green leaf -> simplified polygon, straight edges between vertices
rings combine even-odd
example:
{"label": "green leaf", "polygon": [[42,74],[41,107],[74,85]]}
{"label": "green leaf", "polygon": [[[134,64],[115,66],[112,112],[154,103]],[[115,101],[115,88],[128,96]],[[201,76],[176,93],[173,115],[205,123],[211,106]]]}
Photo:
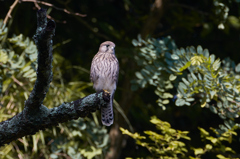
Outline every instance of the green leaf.
{"label": "green leaf", "polygon": [[172,56],[171,58],[172,55],[168,52],[165,52],[165,58],[167,58],[172,60]]}
{"label": "green leaf", "polygon": [[199,129],[201,134],[205,136],[208,136],[209,134],[209,132],[208,132],[204,129],[200,127],[197,128]]}
{"label": "green leaf", "polygon": [[219,155],[218,153],[217,158],[222,159],[229,159],[231,158],[226,158],[226,157],[220,154]]}
{"label": "green leaf", "polygon": [[197,51],[199,54],[202,54],[203,50],[201,46],[199,45],[198,44]]}
{"label": "green leaf", "polygon": [[8,59],[7,52],[4,50],[0,50],[0,63],[6,64],[4,63],[6,63]]}
{"label": "green leaf", "polygon": [[128,130],[121,127],[120,126],[120,130],[122,131],[122,134],[125,134],[130,136],[135,139],[145,139],[146,137],[139,135],[141,134],[135,133],[134,134],[128,131]]}
{"label": "green leaf", "polygon": [[207,98],[205,94],[203,98],[202,97],[201,106],[202,108],[206,106],[207,102]]}
{"label": "green leaf", "polygon": [[169,104],[169,100],[165,99],[167,100],[163,100],[162,103],[165,104]]}
{"label": "green leaf", "polygon": [[191,66],[191,61],[188,61],[185,65],[180,68],[179,69],[180,72],[184,71],[186,69]]}
{"label": "green leaf", "polygon": [[217,59],[213,64],[213,68],[215,71],[219,68],[221,64],[220,59]]}
{"label": "green leaf", "polygon": [[135,38],[134,40],[133,38],[132,43],[134,46],[138,46],[140,44]]}
{"label": "green leaf", "polygon": [[180,48],[180,52],[183,56],[186,52],[184,48]]}
{"label": "green leaf", "polygon": [[87,159],[91,159],[98,155],[102,154],[102,149],[97,149],[93,146],[91,146],[90,150],[85,149],[81,149],[80,152],[84,157],[87,157]]}
{"label": "green leaf", "polygon": [[181,98],[178,98],[175,103],[176,103],[176,106],[183,106],[185,104],[185,100]]}
{"label": "green leaf", "polygon": [[227,151],[234,152],[231,147],[225,147],[225,151]]}
{"label": "green leaf", "polygon": [[212,145],[208,144],[206,144],[205,147],[207,150],[210,150],[214,147]]}
{"label": "green leaf", "polygon": [[240,63],[235,67],[235,70],[238,74],[240,71]]}
{"label": "green leaf", "polygon": [[216,92],[217,91],[210,91],[211,99],[213,99],[214,95],[215,97]]}
{"label": "green leaf", "polygon": [[194,148],[194,153],[196,156],[199,155],[204,154],[204,150],[201,148],[196,148],[195,150]]}
{"label": "green leaf", "polygon": [[193,79],[197,81],[198,80],[194,73],[191,72],[191,77],[192,75]]}
{"label": "green leaf", "polygon": [[140,72],[136,72],[135,74],[137,78],[142,79],[144,78]]}
{"label": "green leaf", "polygon": [[213,53],[210,57],[211,63],[212,65],[214,63],[215,59],[215,55]]}
{"label": "green leaf", "polygon": [[191,102],[192,102],[196,99],[192,98],[186,98],[186,101]]}
{"label": "green leaf", "polygon": [[218,139],[211,136],[205,138],[208,140],[209,140],[214,144],[218,142]]}
{"label": "green leaf", "polygon": [[173,95],[169,93],[163,93],[163,94],[162,98],[166,98],[164,99],[169,98],[173,98]]}
{"label": "green leaf", "polygon": [[191,45],[189,49],[190,51],[190,52],[194,54],[195,52],[196,54],[196,51],[194,47],[192,46]]}
{"label": "green leaf", "polygon": [[172,59],[176,60],[180,59],[178,58],[180,57],[175,54],[172,54],[171,57]]}
{"label": "green leaf", "polygon": [[179,83],[179,87],[180,87],[184,90],[188,89],[187,88],[187,86],[182,82]]}
{"label": "green leaf", "polygon": [[208,49],[204,49],[203,54],[204,56],[208,58],[209,57],[209,53]]}
{"label": "green leaf", "polygon": [[178,77],[174,75],[172,73],[169,77],[170,82],[171,81],[173,81]]}
{"label": "green leaf", "polygon": [[59,157],[55,154],[51,154],[50,157],[54,159],[57,159]]}
{"label": "green leaf", "polygon": [[214,106],[210,105],[209,107],[212,112],[216,114],[217,114],[217,110]]}
{"label": "green leaf", "polygon": [[184,78],[182,78],[182,81],[188,86],[191,84]]}

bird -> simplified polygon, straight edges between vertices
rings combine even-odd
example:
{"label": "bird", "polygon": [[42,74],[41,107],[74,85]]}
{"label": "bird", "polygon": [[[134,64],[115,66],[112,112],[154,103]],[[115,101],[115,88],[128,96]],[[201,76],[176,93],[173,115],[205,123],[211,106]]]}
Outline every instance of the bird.
{"label": "bird", "polygon": [[101,110],[101,116],[102,124],[108,126],[112,125],[114,120],[113,109],[113,104],[114,94],[117,87],[119,72],[119,63],[117,58],[115,55],[115,44],[110,41],[106,41],[102,43],[101,44],[97,53],[94,57],[91,64],[90,77],[90,79],[93,83],[93,88],[94,88],[96,92],[98,92],[102,90],[106,91],[110,93],[110,101],[107,106],[108,107],[102,107]]}

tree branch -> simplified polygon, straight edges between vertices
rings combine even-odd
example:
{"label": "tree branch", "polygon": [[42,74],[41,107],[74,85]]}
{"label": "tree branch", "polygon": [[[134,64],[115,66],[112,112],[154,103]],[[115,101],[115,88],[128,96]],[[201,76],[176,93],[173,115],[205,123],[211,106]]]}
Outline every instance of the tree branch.
{"label": "tree branch", "polygon": [[66,122],[70,120],[77,119],[80,117],[84,117],[88,115],[88,114],[97,110],[101,107],[107,106],[110,100],[110,95],[102,90],[101,92],[89,95],[81,99],[67,103],[63,103],[59,107],[55,107],[51,109],[49,109],[42,104],[38,109],[35,109],[30,112],[26,106],[23,111],[15,116],[7,120],[0,123],[0,146],[2,146],[21,137],[28,135],[32,135],[39,131],[49,127],[56,126],[60,123]]}
{"label": "tree branch", "polygon": [[60,123],[86,116],[91,112],[95,111],[101,107],[107,106],[110,101],[110,94],[106,92],[102,91],[77,100],[68,103],[64,103],[58,107],[53,108],[49,109],[42,104],[45,97],[49,89],[50,83],[52,80],[53,73],[52,72],[52,59],[53,61],[52,52],[52,38],[54,34],[56,25],[53,19],[47,22],[46,11],[47,10],[41,9],[37,12],[37,29],[34,38],[38,51],[38,59],[37,78],[33,89],[29,97],[25,103],[25,106],[22,112],[7,120],[0,123],[0,146],[1,146],[23,136],[35,134],[37,131],[42,130],[49,127],[56,126]]}
{"label": "tree branch", "polygon": [[11,5],[9,10],[5,18],[1,27],[3,28],[4,24],[5,26],[8,20],[8,18],[11,18],[11,13],[16,5],[17,5],[18,1],[19,0],[15,0],[13,4]]}
{"label": "tree branch", "polygon": [[38,60],[37,77],[33,90],[25,104],[25,107],[30,107],[34,109],[37,107],[40,107],[48,91],[53,74],[52,71],[52,62],[53,58],[52,53],[52,44],[53,46],[52,38],[55,32],[55,26],[56,28],[55,21],[51,20],[47,22],[46,11],[45,9],[40,9],[37,13],[37,28],[36,33],[33,37],[37,46],[38,52]]}
{"label": "tree branch", "polygon": [[83,14],[71,12],[66,9],[60,8],[53,5],[53,4],[41,1],[33,0],[20,0],[20,2],[32,2],[41,4],[51,7],[56,8],[54,9],[59,10],[65,12],[65,13],[73,15],[82,17],[86,17],[88,15],[84,14]]}

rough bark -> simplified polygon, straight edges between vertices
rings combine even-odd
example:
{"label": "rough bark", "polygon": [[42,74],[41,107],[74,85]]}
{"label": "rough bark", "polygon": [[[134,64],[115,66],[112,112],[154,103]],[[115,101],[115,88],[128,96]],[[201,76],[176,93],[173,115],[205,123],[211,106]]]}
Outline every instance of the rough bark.
{"label": "rough bark", "polygon": [[103,91],[90,95],[78,100],[67,103],[62,103],[59,107],[55,107],[51,109],[49,109],[43,105],[42,105],[36,109],[29,110],[26,106],[22,112],[7,120],[0,123],[0,146],[2,146],[21,137],[28,135],[32,135],[39,131],[49,127],[56,126],[60,123],[66,122],[70,120],[77,119],[80,117],[84,117],[88,115],[88,114],[97,110],[101,107],[107,106],[110,100],[110,95]]}
{"label": "rough bark", "polygon": [[52,47],[53,43],[52,38],[55,32],[55,27],[56,29],[55,21],[51,20],[47,22],[46,11],[45,9],[40,9],[37,13],[37,28],[36,33],[33,37],[38,50],[38,57],[37,61],[38,63],[37,74],[37,78],[33,89],[30,95],[25,104],[25,107],[28,107],[29,110],[34,109],[41,106],[42,103],[48,91],[53,74],[52,73],[52,62],[53,58],[52,53]]}
{"label": "rough bark", "polygon": [[52,53],[52,38],[54,34],[56,26],[54,20],[47,21],[46,14],[46,10],[40,9],[37,13],[37,30],[34,39],[37,46],[38,52],[38,59],[37,78],[33,89],[30,95],[25,104],[23,111],[11,118],[7,120],[0,123],[0,146],[1,146],[23,136],[35,134],[37,131],[42,130],[49,127],[56,126],[60,123],[86,116],[91,112],[95,111],[101,107],[107,106],[110,101],[110,94],[103,91],[101,91],[78,100],[67,103],[64,103],[57,107],[49,109],[42,104],[45,97],[49,89],[50,83],[52,80],[53,73],[52,72],[52,62],[53,58]]}

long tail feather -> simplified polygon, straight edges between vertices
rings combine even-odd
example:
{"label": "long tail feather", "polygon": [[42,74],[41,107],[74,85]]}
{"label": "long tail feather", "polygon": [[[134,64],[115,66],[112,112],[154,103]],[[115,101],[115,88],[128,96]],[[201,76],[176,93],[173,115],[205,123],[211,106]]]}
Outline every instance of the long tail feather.
{"label": "long tail feather", "polygon": [[107,107],[103,108],[102,106],[101,110],[101,114],[102,124],[108,126],[112,125],[114,120],[113,111],[113,99],[114,93],[113,93],[110,98],[111,98],[109,103]]}

